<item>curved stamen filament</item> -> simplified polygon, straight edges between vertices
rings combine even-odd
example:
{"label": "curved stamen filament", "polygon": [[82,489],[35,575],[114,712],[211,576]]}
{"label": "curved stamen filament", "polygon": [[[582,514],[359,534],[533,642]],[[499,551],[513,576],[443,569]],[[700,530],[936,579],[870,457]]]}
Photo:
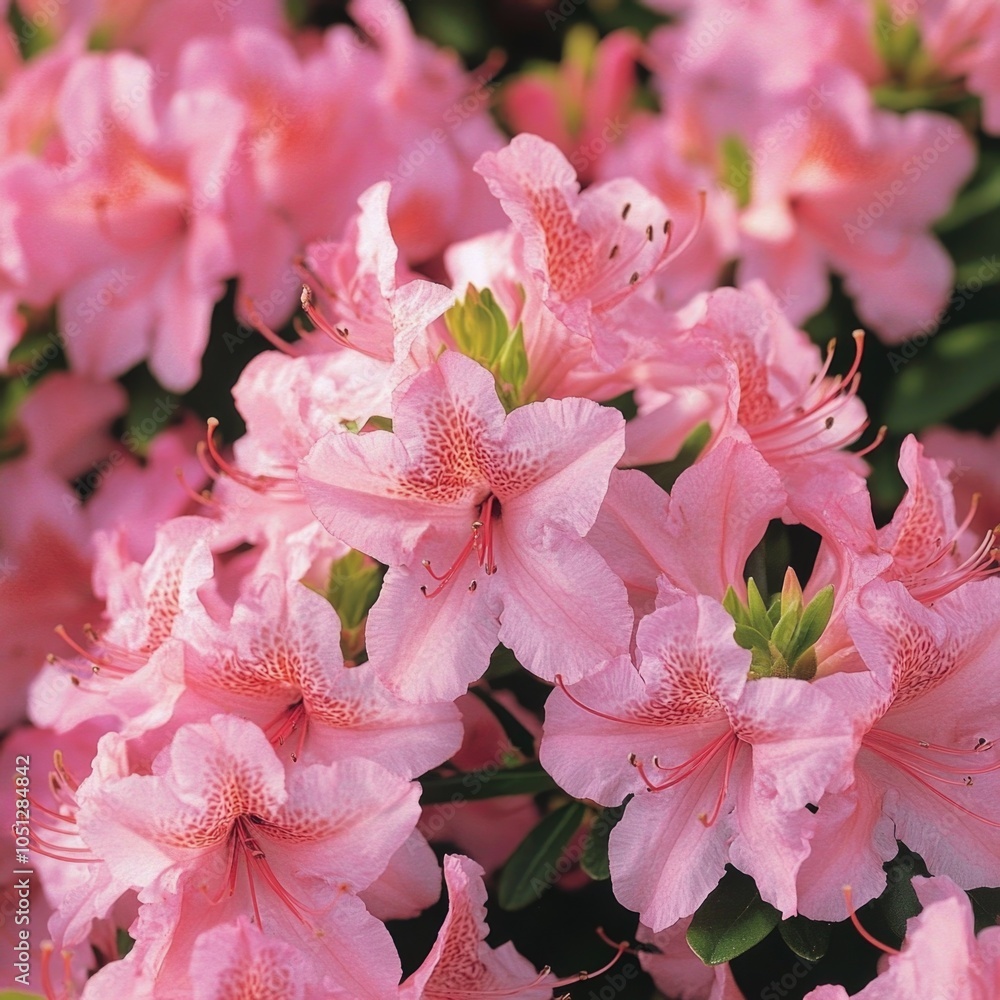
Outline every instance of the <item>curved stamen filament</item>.
{"label": "curved stamen filament", "polygon": [[554,679],[556,684],[569,699],[575,705],[593,716],[624,725],[651,726],[662,726],[664,723],[639,718],[631,719],[620,717],[595,709],[579,699],[568,689],[561,674],[556,674]]}
{"label": "curved stamen filament", "polygon": [[295,346],[285,341],[274,332],[264,321],[252,299],[245,295],[240,297],[252,327],[266,339],[270,344],[291,357],[298,357],[301,353]]}
{"label": "curved stamen filament", "polygon": [[[206,471],[212,479],[217,479],[220,473],[245,487],[258,492],[264,492],[273,490],[296,491],[294,478],[265,475],[253,475],[245,472],[224,459],[217,447],[214,436],[220,422],[213,416],[207,419],[207,432],[205,442],[200,442],[197,448],[198,457]],[[205,457],[205,450],[220,471],[212,470]]]}
{"label": "curved stamen filament", "polygon": [[[764,450],[797,450],[823,435],[833,427],[838,416],[846,409],[857,394],[860,381],[859,370],[864,350],[864,333],[858,329],[852,334],[855,344],[855,355],[849,371],[844,375],[831,378],[826,377],[834,356],[835,340],[829,343],[822,367],[811,380],[809,385],[798,398],[787,403],[773,416],[754,425],[750,430],[755,443]],[[865,419],[849,429],[835,441],[823,442],[808,453],[839,449],[857,440],[869,423]],[[881,431],[864,453],[876,447],[884,435]]]}
{"label": "curved stamen filament", "polygon": [[81,658],[92,665],[92,673],[119,679],[129,676],[137,669],[145,664],[146,660],[137,658],[135,654],[129,654],[133,662],[122,665],[104,657],[99,656],[89,651],[71,637],[63,625],[58,625],[54,630]]}
{"label": "curved stamen filament", "polygon": [[[438,586],[431,590],[424,586],[420,588],[425,597],[432,598],[440,594],[455,577],[464,565],[471,554],[475,552],[478,565],[484,569],[487,575],[495,574],[497,568],[494,553],[493,521],[500,517],[499,500],[492,494],[480,505],[478,518],[472,522],[470,536],[449,569],[439,576],[433,569],[430,560],[422,560],[422,565],[434,580],[438,581]],[[474,579],[468,589],[473,593],[477,587]]]}
{"label": "curved stamen filament", "polygon": [[875,938],[862,926],[853,905],[852,898],[852,891],[851,886],[845,885],[842,889],[847,907],[850,920],[860,935],[871,944],[878,949],[889,955],[897,955],[901,953],[898,950],[886,945]]}
{"label": "curved stamen filament", "polygon": [[240,858],[245,862],[252,908],[257,926],[263,928],[255,876],[261,877],[264,883],[301,923],[310,926],[302,912],[315,913],[319,911],[304,904],[293,896],[280,882],[270,865],[254,834],[254,826],[263,822],[247,815],[241,815],[235,819],[229,833],[229,843],[230,857],[227,877],[218,895],[209,899],[214,904],[220,902],[223,896],[233,894],[237,885]]}
{"label": "curved stamen filament", "polygon": [[969,786],[972,782],[971,776],[967,781],[957,781],[939,776],[919,767],[914,766],[898,748],[879,740],[872,740],[870,731],[862,741],[863,747],[904,772],[908,777],[933,795],[941,799],[951,807],[968,816],[991,827],[1000,829],[1000,822],[988,818],[977,813],[956,801],[936,787],[922,775],[932,778],[936,781],[948,784]]}
{"label": "curved stamen filament", "polygon": [[722,809],[728,794],[732,770],[740,740],[732,733],[732,739],[729,745],[726,760],[722,786],[720,790],[711,814],[707,817],[703,814],[698,817],[704,826],[711,827],[716,821]]}
{"label": "curved stamen filament", "polygon": [[212,496],[208,490],[196,491],[187,483],[183,469],[176,467],[174,473],[182,488],[189,498],[200,505],[215,508],[219,508],[219,503]]}

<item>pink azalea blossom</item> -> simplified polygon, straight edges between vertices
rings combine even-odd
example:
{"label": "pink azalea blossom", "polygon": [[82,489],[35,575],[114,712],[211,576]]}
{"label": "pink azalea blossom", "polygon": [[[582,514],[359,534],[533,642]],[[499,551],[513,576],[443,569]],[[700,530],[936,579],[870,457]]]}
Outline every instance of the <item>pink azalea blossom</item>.
{"label": "pink azalea blossom", "polygon": [[180,628],[186,643],[185,680],[189,693],[198,700],[177,706],[182,719],[200,711],[203,718],[222,708],[258,723],[283,760],[327,763],[357,757],[374,761],[409,779],[442,763],[460,746],[461,734],[458,711],[449,703],[416,706],[403,703],[383,687],[370,664],[346,667],[341,650],[341,624],[328,600],[294,579],[286,580],[264,569],[248,579],[229,619],[218,624],[200,609],[193,609]]}
{"label": "pink azalea blossom", "polygon": [[629,792],[635,794],[610,839],[611,874],[617,898],[658,931],[693,913],[721,878],[728,861],[755,877],[762,896],[788,916],[797,912],[795,873],[808,857],[816,819],[804,806],[820,799],[827,787],[842,788],[844,763],[852,748],[851,734],[839,704],[817,684],[772,677],[747,681],[751,653],[735,644],[733,619],[719,604],[706,597],[690,598],[664,583],[658,608],[639,623],[636,668],[625,657],[608,663],[599,673],[552,693],[548,701],[541,753],[542,764],[570,794],[593,799],[604,806],[618,805]]}
{"label": "pink azalea blossom", "polygon": [[153,774],[133,774],[114,781],[85,782],[80,788],[78,822],[82,838],[111,871],[115,885],[139,888],[142,906],[135,930],[137,945],[124,961],[138,979],[156,983],[158,990],[183,988],[189,974],[192,951],[202,933],[243,917],[304,952],[346,996],[379,1000],[394,994],[400,971],[385,927],[368,915],[354,894],[374,881],[413,829],[417,816],[417,787],[370,762],[357,760],[307,766],[287,773],[262,732],[250,722],[219,714],[210,721],[182,727],[153,764]]}
{"label": "pink azalea blossom", "polygon": [[992,574],[995,570],[996,537],[994,524],[978,538],[965,538],[966,531],[976,512],[977,500],[970,501],[969,509],[961,524],[956,523],[956,508],[951,480],[945,476],[948,464],[925,457],[923,446],[910,435],[904,441],[900,452],[899,469],[908,488],[891,521],[879,531],[879,545],[892,555],[892,563],[884,577],[900,580],[913,597],[928,605],[966,583]]}
{"label": "pink azalea blossom", "polygon": [[390,566],[381,594],[369,617],[367,636],[372,663],[389,686],[410,701],[456,697],[482,672],[498,640],[506,643],[526,666],[542,676],[583,676],[603,651],[615,655],[627,640],[629,618],[623,586],[582,536],[592,525],[623,443],[621,415],[580,399],[534,403],[504,415],[491,374],[462,355],[447,351],[437,364],[402,384],[394,404],[393,430],[357,435],[329,434],[318,443],[302,466],[301,485],[317,516],[332,534]]}
{"label": "pink azalea blossom", "polygon": [[962,432],[944,427],[934,427],[920,434],[925,456],[953,463],[949,473],[956,509],[960,512],[974,510],[964,541],[960,540],[959,551],[965,551],[974,539],[977,543],[986,532],[1000,524],[1000,431],[988,438],[971,432]]}
{"label": "pink azalea blossom", "polygon": [[0,493],[12,500],[6,507],[0,542],[0,640],[9,688],[2,720],[11,723],[24,711],[26,687],[51,653],[66,649],[53,630],[62,624],[70,635],[79,636],[85,623],[99,621],[103,603],[90,584],[96,555],[95,531],[122,530],[122,544],[132,558],[144,559],[152,546],[156,524],[185,511],[189,501],[177,487],[173,471],[181,464],[197,482],[193,459],[184,454],[191,442],[185,427],[164,429],[150,444],[144,465],[130,447],[128,433],[118,440],[109,433],[110,424],[126,407],[120,387],[58,372],[46,376],[23,401],[11,426],[12,437],[23,449],[0,466]]}
{"label": "pink azalea blossom", "polygon": [[581,193],[574,168],[555,147],[534,135],[517,135],[503,151],[484,154],[474,169],[483,176],[521,238],[524,267],[541,288],[543,301],[571,330],[592,337],[609,321],[607,314],[634,294],[645,281],[668,265],[674,247],[669,208],[637,182],[626,177],[594,185]]}
{"label": "pink azalea blossom", "polygon": [[547,966],[539,973],[509,942],[494,949],[486,943],[486,890],[482,878],[484,869],[463,855],[448,855],[443,862],[449,902],[449,909],[431,952],[420,966],[400,987],[399,1000],[471,1000],[506,997],[522,1000],[549,1000],[554,989],[591,978],[610,968],[625,949],[623,944],[612,962],[596,973],[581,973],[558,980]]}
{"label": "pink azalea blossom", "polygon": [[870,674],[828,678],[852,683],[843,691],[844,711],[861,731],[861,744],[847,788],[820,801],[812,855],[799,873],[800,912],[819,919],[844,919],[841,885],[851,883],[858,905],[879,894],[886,883],[882,863],[895,855],[897,838],[919,853],[933,874],[943,874],[970,888],[991,882],[1000,856],[1000,814],[997,809],[1000,768],[996,760],[990,720],[994,717],[991,642],[997,626],[999,580],[971,581],[924,608],[897,582],[869,582],[846,615],[851,637]]}
{"label": "pink azalea blossom", "polygon": [[863,474],[866,468],[860,460],[839,450],[854,442],[868,425],[864,409],[856,396],[862,347],[860,336],[855,337],[855,362],[845,376],[828,377],[834,354],[829,348],[825,360],[818,348],[787,320],[776,297],[757,281],[742,290],[722,288],[697,298],[678,315],[677,330],[659,350],[635,366],[640,416],[627,427],[629,464],[648,464],[669,459],[700,422],[710,422],[714,443],[728,436],[750,441],[774,469],[799,476],[804,467],[827,463],[834,455],[844,474]]}
{"label": "pink azalea blossom", "polygon": [[241,112],[237,106],[208,91],[173,95],[169,102],[157,93],[157,69],[140,58],[122,53],[82,56],[68,72],[58,99],[57,119],[67,156],[62,164],[25,164],[11,191],[24,211],[17,235],[27,262],[30,301],[41,306],[59,295],[61,332],[72,367],[82,372],[105,378],[122,373],[148,356],[153,371],[167,388],[184,391],[196,382],[212,309],[233,269],[231,249],[218,212],[189,212],[194,192],[205,177],[222,168],[235,145]]}
{"label": "pink azalea blossom", "polygon": [[[934,997],[943,1000],[992,1000],[1000,983],[1000,929],[991,926],[975,936],[972,909],[967,895],[947,877],[941,876],[932,879],[914,878],[912,885],[923,908],[922,912],[908,921],[906,938],[900,953],[892,955],[882,965],[878,977],[862,990],[851,995],[859,1000],[898,1000],[903,997]],[[823,985],[807,994],[805,1000],[847,1000],[848,993],[841,986]]]}
{"label": "pink azalea blossom", "polygon": [[418,970],[400,986],[400,1000],[448,1000],[460,996],[464,998],[507,996],[531,1000],[548,1000],[552,994],[551,977],[545,969],[540,975],[526,958],[520,955],[510,942],[495,949],[486,944],[485,904],[486,890],[482,880],[483,868],[459,854],[445,857],[444,869],[449,901],[449,910],[433,948]]}

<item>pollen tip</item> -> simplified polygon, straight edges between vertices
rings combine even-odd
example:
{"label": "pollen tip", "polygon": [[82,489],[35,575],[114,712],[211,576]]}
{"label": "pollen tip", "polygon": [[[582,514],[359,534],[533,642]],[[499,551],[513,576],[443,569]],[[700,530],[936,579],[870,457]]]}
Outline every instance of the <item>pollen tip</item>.
{"label": "pollen tip", "polygon": [[629,281],[629,284],[632,285],[639,281],[639,273],[640,272],[636,271],[631,274]]}
{"label": "pollen tip", "polygon": [[634,767],[637,766],[638,761],[637,756],[634,752],[630,752],[628,756],[628,761],[630,765]]}
{"label": "pollen tip", "polygon": [[219,426],[219,420],[213,416],[207,417],[206,423],[210,430],[213,430]]}

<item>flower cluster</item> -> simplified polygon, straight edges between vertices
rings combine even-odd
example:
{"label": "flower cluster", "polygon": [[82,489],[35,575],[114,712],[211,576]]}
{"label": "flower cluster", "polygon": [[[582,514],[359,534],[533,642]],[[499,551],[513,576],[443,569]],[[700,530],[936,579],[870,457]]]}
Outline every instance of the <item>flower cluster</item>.
{"label": "flower cluster", "polygon": [[[922,863],[903,941],[859,997],[992,997],[1000,980],[999,931],[976,933],[967,890],[1000,885],[998,486],[999,441],[941,427],[918,437],[872,427],[860,382],[876,337],[848,329],[821,349],[802,325],[825,304],[834,272],[866,326],[890,345],[908,339],[949,302],[955,265],[930,226],[948,212],[976,163],[975,123],[920,104],[914,94],[979,96],[984,131],[1000,131],[1000,16],[991,3],[666,2],[675,20],[651,34],[570,32],[559,69],[512,75],[493,102],[497,59],[474,71],[414,33],[398,0],[352,0],[352,25],[294,29],[268,0],[58,5],[18,1],[21,40],[45,35],[39,54],[10,58],[0,99],[0,342],[9,365],[0,411],[0,484],[7,503],[0,540],[0,638],[7,670],[4,754],[35,761],[29,817],[13,824],[41,881],[32,918],[34,954],[14,981],[54,1000],[546,999],[607,970],[628,948],[594,945],[596,971],[553,970],[486,935],[487,888],[506,910],[606,879],[633,921],[639,963],[668,996],[741,997],[737,958],[776,926],[795,951],[891,891],[901,844]],[[266,350],[242,362],[231,396],[247,431],[233,443],[194,393],[223,299]],[[414,962],[404,928],[441,898],[434,945]],[[872,453],[897,469],[905,488],[890,509],[870,486]],[[646,63],[663,111],[639,110],[637,63]],[[820,969],[813,1000],[848,997],[842,981]],[[719,939],[711,913],[731,916],[739,940]]]}

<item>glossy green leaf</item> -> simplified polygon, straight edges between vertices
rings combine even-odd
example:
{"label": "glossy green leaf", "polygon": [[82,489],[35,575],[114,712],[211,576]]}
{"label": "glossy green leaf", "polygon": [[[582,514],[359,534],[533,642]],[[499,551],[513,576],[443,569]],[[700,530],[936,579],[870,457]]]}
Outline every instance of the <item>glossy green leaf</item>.
{"label": "glossy green leaf", "polygon": [[567,847],[586,816],[587,807],[579,802],[573,801],[555,810],[544,818],[525,838],[508,861],[499,877],[497,898],[500,906],[507,910],[521,909],[537,901],[558,879],[562,872],[559,865]]}
{"label": "glossy green leaf", "polygon": [[585,839],[583,853],[581,857],[581,867],[595,882],[610,879],[609,846],[610,834],[623,815],[625,806],[621,806],[602,809],[595,817]]}
{"label": "glossy green leaf", "polygon": [[728,962],[747,951],[766,937],[780,921],[780,912],[762,900],[753,879],[749,876],[730,868],[718,885],[709,895],[693,916],[687,932],[687,943],[703,962],[712,965]]}
{"label": "glossy green leaf", "polygon": [[798,956],[811,962],[817,961],[825,955],[829,945],[833,924],[825,921],[815,921],[799,916],[795,916],[779,923],[779,932],[788,947]]}
{"label": "glossy green leaf", "polygon": [[445,777],[432,777],[422,779],[421,805],[425,805],[468,801],[557,790],[557,784],[535,761],[521,766],[505,768],[497,766]]}

